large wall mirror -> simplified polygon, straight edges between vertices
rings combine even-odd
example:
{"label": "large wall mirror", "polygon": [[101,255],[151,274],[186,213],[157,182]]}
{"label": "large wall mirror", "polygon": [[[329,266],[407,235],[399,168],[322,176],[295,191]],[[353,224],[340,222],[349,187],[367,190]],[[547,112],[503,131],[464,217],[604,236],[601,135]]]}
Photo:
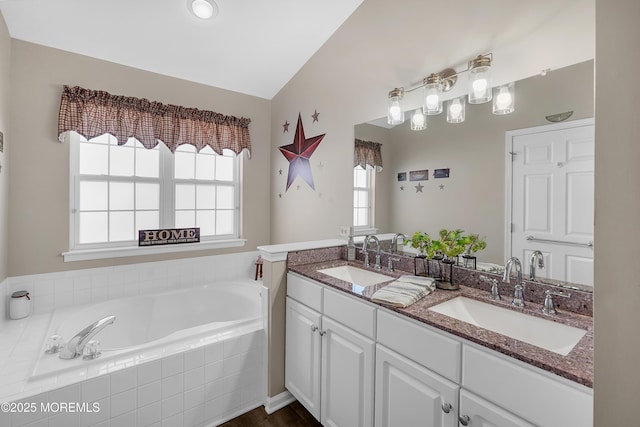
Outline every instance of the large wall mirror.
{"label": "large wall mirror", "polygon": [[[503,265],[508,256],[509,245],[505,245],[509,216],[505,194],[509,186],[509,170],[506,136],[524,129],[553,125],[547,117],[571,111],[571,116],[560,124],[588,122],[594,115],[594,65],[592,60],[517,81],[515,87],[515,113],[502,116],[493,115],[491,103],[467,106],[465,122],[457,124],[446,123],[446,114],[428,116],[427,128],[422,131],[412,131],[408,120],[403,124],[390,128],[382,119],[355,125],[355,139],[382,143],[383,171],[375,173],[374,214],[373,223],[380,233],[403,233],[408,236],[417,230],[437,236],[439,229],[462,229],[486,238],[487,247],[477,254],[478,260]],[[568,277],[578,277],[572,281],[588,285],[589,275],[568,275],[552,268],[537,272],[538,276],[567,281]],[[573,210],[581,206],[592,210],[593,202],[592,196],[590,200],[571,200]],[[428,170],[428,178],[412,182],[410,172]],[[434,178],[435,169],[449,169],[449,178]],[[592,230],[593,219],[582,219],[582,226]],[[587,186],[593,186],[593,174],[581,181]],[[591,265],[577,263],[572,268],[587,270]],[[406,180],[400,180],[398,174],[406,173]],[[520,257],[524,268],[528,261]],[[546,207],[552,212],[557,205]],[[562,167],[563,162],[556,161],[557,167]],[[592,251],[592,247],[585,244],[585,248]]]}

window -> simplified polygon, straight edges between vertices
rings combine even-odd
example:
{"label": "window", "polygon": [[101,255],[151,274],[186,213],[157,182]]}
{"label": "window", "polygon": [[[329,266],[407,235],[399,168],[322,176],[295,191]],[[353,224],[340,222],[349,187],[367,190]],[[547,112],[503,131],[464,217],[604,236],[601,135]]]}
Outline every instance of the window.
{"label": "window", "polygon": [[123,146],[118,146],[116,138],[107,134],[88,140],[73,132],[71,138],[70,184],[71,194],[70,246],[72,250],[132,246],[137,246],[138,230],[164,228],[200,227],[201,241],[239,238],[239,179],[240,157],[226,150],[220,156],[207,146],[198,153],[193,145],[180,145],[174,154],[162,143],[148,150],[132,137]]}
{"label": "window", "polygon": [[354,168],[354,183],[353,224],[355,229],[369,229],[374,227],[373,209],[374,199],[373,195],[374,181],[373,167],[367,166],[364,169],[361,165]]}

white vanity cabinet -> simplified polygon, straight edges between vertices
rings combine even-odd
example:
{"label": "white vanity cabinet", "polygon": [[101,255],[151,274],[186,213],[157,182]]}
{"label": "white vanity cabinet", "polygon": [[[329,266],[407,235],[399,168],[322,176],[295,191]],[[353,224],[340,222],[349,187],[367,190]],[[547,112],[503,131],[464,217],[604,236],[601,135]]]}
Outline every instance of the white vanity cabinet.
{"label": "white vanity cabinet", "polygon": [[375,350],[375,307],[335,291],[324,289],[314,282],[289,272],[287,280],[286,321],[285,386],[324,426],[347,427],[365,427],[373,425],[373,389],[375,370],[374,362]]}
{"label": "white vanity cabinet", "polygon": [[481,427],[535,427],[535,426],[516,416],[498,406],[475,395],[463,389],[460,392],[460,411],[459,420],[460,426]]}

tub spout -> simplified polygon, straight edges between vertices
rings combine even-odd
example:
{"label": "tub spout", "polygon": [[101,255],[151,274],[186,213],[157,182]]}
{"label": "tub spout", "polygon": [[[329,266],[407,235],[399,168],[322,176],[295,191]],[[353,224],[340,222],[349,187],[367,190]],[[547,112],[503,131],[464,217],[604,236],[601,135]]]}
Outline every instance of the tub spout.
{"label": "tub spout", "polygon": [[64,359],[72,359],[81,355],[82,355],[85,346],[91,339],[95,335],[107,326],[111,324],[115,321],[115,316],[111,315],[99,320],[83,329],[72,338],[71,338],[67,344],[60,352],[59,358]]}

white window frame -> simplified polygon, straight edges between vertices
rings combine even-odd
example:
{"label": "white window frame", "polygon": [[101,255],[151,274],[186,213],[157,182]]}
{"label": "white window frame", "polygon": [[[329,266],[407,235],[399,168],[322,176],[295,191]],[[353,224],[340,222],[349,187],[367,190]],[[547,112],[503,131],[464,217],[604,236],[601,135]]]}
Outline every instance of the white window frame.
{"label": "white window frame", "polygon": [[[234,227],[237,232],[233,235],[211,236],[201,236],[201,241],[197,243],[139,247],[137,240],[121,242],[109,242],[90,244],[81,244],[77,243],[79,227],[78,217],[76,211],[79,202],[77,198],[80,178],[79,169],[79,152],[80,136],[73,132],[69,132],[67,138],[70,151],[69,178],[69,251],[61,253],[65,262],[165,253],[169,253],[244,246],[246,239],[239,238],[242,234],[241,225],[242,209],[241,205],[242,181],[242,155],[235,155],[234,176],[234,186],[235,204]],[[164,144],[160,143],[159,148],[160,153],[159,178],[122,177],[110,176],[109,180],[113,181],[134,182],[160,182],[160,211],[159,216],[160,228],[173,228],[175,216],[175,182],[203,182],[196,180],[174,180],[174,162],[172,153]],[[220,181],[207,181],[208,184],[216,184]]]}
{"label": "white window frame", "polygon": [[[355,200],[355,191],[367,191],[368,195],[368,202],[369,208],[368,223],[365,225],[357,226],[353,225],[353,231],[354,235],[359,235],[374,234],[378,231],[375,227],[375,171],[373,167],[367,165],[365,169],[367,176],[367,186],[363,187],[356,187],[354,181],[353,194]],[[357,206],[352,206],[352,222],[354,217],[354,211]],[[355,166],[354,169],[361,166]]]}

